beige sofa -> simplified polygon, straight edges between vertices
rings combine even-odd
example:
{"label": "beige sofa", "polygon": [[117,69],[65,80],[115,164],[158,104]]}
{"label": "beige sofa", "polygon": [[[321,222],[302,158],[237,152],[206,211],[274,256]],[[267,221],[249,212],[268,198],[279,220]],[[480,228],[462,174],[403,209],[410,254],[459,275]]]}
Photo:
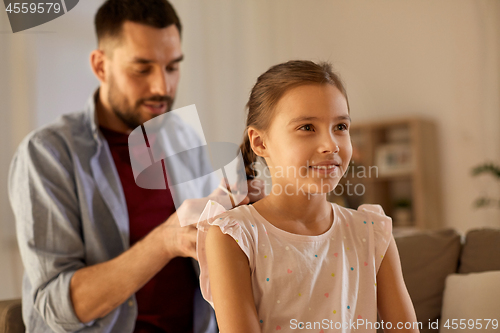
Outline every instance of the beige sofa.
{"label": "beige sofa", "polygon": [[22,319],[21,300],[19,299],[14,300],[0,301],[0,333],[18,333],[25,332],[25,328]]}
{"label": "beige sofa", "polygon": [[[446,310],[447,317],[466,320],[471,318],[456,318],[456,316],[469,316],[473,311],[466,308],[468,306],[475,306],[470,299],[464,299],[451,304],[454,294],[462,292],[453,288],[448,278],[453,274],[461,274],[455,277],[464,277],[464,289],[468,278],[477,278],[479,272],[498,273],[489,271],[500,271],[500,229],[484,229],[471,230],[462,236],[452,229],[410,233],[406,234],[395,231],[394,234],[400,255],[404,279],[416,312],[418,322],[422,323],[421,332],[438,332],[438,329],[429,328],[429,323],[437,323],[442,327],[445,318],[441,318],[442,312]],[[500,322],[500,303],[496,302],[497,309],[484,308],[484,315],[492,312],[496,314],[496,319]],[[496,294],[500,293],[500,279],[496,287],[490,291]],[[447,294],[447,302],[443,303],[443,295]],[[482,297],[485,295],[479,295],[479,287],[477,297]],[[473,294],[477,287],[472,287]],[[477,331],[487,331],[483,328]],[[458,329],[454,331],[464,331]]]}
{"label": "beige sofa", "polygon": [[[500,271],[500,229],[478,229],[469,231],[466,235],[462,236],[452,229],[444,230],[407,233],[394,232],[395,237],[401,259],[404,278],[415,308],[418,321],[424,325],[420,332],[438,332],[438,330],[429,329],[428,324],[441,318],[446,278],[451,274],[458,273],[462,275],[479,272]],[[0,333],[14,333],[25,332],[21,317],[21,301],[16,299],[11,301],[0,301]],[[500,306],[497,310],[499,321],[500,319]],[[500,288],[500,280],[497,287]]]}

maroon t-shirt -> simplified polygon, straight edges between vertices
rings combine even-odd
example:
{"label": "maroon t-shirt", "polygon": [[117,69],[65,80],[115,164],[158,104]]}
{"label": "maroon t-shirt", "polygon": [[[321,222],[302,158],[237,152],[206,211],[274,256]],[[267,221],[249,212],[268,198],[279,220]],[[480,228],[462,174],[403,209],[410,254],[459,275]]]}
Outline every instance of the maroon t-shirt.
{"label": "maroon t-shirt", "polygon": [[[193,332],[193,305],[194,293],[198,285],[191,259],[178,257],[172,260],[146,284],[136,293],[138,309],[138,316],[134,333]],[[128,135],[99,127],[108,142],[123,188],[128,210],[130,230],[130,247],[141,239],[175,212],[175,206],[169,189],[163,190],[156,190],[144,189],[136,185],[131,166],[128,147]]]}

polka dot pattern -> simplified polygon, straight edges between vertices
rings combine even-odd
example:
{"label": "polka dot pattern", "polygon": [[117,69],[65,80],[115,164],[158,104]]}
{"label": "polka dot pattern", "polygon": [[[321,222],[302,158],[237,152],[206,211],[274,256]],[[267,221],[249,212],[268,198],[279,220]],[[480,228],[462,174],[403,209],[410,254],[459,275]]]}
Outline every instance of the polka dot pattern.
{"label": "polka dot pattern", "polygon": [[[240,230],[233,237],[249,258],[251,269],[252,285],[258,286],[253,289],[256,303],[261,305],[258,309],[259,321],[262,331],[287,331],[290,323],[278,320],[270,314],[279,312],[281,318],[296,318],[296,313],[302,313],[301,322],[320,317],[342,321],[356,318],[376,321],[372,310],[376,305],[376,272],[383,258],[390,237],[383,236],[392,229],[383,226],[389,226],[383,216],[379,217],[375,206],[363,205],[357,210],[349,210],[337,207],[334,212],[343,219],[338,224],[334,223],[328,235],[312,236],[304,236],[287,233],[286,237],[275,227],[262,221],[261,217],[251,220],[247,211],[246,218],[235,222],[230,230]],[[299,236],[303,238],[316,237],[315,241],[300,241]],[[220,225],[228,225],[228,221],[223,217]],[[370,213],[362,212],[362,208],[371,209]],[[361,283],[371,288],[360,288]],[[246,210],[252,213],[252,209],[247,206]],[[241,208],[235,208],[231,212],[237,211]]]}

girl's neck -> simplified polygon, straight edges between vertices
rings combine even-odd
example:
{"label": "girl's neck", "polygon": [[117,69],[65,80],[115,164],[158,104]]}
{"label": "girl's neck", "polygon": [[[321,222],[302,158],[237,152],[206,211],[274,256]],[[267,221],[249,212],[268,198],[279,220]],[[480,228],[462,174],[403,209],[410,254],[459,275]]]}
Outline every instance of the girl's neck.
{"label": "girl's neck", "polygon": [[329,230],[333,221],[333,212],[331,204],[326,199],[326,194],[310,195],[275,195],[272,193],[253,205],[261,215],[268,221],[278,228],[292,233],[306,235],[319,235]]}

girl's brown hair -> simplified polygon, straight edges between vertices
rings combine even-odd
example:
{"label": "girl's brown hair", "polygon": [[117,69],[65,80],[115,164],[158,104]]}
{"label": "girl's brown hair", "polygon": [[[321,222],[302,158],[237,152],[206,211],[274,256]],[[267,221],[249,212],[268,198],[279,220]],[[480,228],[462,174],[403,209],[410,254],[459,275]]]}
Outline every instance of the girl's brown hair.
{"label": "girl's brown hair", "polygon": [[244,135],[243,142],[240,146],[245,166],[245,170],[247,177],[252,178],[255,176],[254,171],[251,166],[257,160],[257,156],[253,151],[251,147],[247,131],[250,126],[263,131],[267,130],[273,118],[276,105],[282,96],[289,90],[298,86],[309,84],[330,84],[338,89],[346,99],[349,111],[348,97],[344,86],[339,76],[333,72],[331,64],[326,62],[321,62],[317,64],[311,61],[296,60],[279,64],[272,67],[259,77],[251,92],[249,100],[246,106],[248,113]]}

